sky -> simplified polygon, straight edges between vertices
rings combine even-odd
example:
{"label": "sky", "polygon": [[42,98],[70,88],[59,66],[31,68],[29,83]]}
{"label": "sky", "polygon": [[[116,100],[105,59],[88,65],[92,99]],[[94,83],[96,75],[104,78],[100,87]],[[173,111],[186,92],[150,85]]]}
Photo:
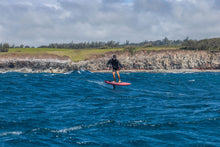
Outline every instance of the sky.
{"label": "sky", "polygon": [[0,0],[0,42],[6,42],[12,44],[19,45],[21,44],[34,46],[47,45],[50,43],[60,43],[96,41],[108,41],[112,40],[124,43],[127,39],[131,42],[139,42],[147,40],[160,40],[166,37],[171,40],[182,40],[187,37],[198,40],[207,38],[220,37],[220,0]]}

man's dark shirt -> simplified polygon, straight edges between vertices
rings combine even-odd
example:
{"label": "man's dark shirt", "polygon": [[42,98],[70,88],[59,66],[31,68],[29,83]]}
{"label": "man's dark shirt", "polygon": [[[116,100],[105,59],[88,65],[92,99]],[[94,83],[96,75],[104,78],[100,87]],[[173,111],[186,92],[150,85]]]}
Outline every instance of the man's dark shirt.
{"label": "man's dark shirt", "polygon": [[116,59],[114,60],[113,58],[111,59],[107,62],[107,68],[109,64],[111,64],[113,69],[116,70],[117,70],[120,68],[118,67],[123,68],[119,61]]}

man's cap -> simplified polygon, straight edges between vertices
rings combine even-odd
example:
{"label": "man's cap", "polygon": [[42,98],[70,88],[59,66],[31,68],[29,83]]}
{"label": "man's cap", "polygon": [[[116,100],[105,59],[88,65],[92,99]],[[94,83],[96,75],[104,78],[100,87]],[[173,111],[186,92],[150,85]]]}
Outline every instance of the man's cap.
{"label": "man's cap", "polygon": [[116,58],[116,55],[113,55],[113,58]]}

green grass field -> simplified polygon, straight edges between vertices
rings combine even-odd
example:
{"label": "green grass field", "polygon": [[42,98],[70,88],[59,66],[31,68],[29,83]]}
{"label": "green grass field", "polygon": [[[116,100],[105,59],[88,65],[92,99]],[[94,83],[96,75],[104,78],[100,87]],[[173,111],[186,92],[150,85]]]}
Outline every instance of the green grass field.
{"label": "green grass field", "polygon": [[[88,59],[92,56],[96,55],[100,55],[104,54],[108,52],[115,51],[124,51],[124,48],[119,48],[101,49],[64,49],[46,48],[11,48],[8,53],[0,53],[1,54],[15,53],[18,54],[30,54],[34,55],[39,54],[52,54],[60,56],[67,56],[73,61],[81,61],[87,59]],[[165,50],[175,50],[180,48],[178,47],[151,47],[145,48],[141,47],[137,47],[136,46],[135,51],[142,50],[156,51]]]}

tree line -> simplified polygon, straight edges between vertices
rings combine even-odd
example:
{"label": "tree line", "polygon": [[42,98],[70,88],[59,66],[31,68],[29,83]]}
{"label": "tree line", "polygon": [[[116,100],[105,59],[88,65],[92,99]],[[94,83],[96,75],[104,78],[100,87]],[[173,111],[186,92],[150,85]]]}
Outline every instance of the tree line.
{"label": "tree line", "polygon": [[[67,49],[83,49],[98,48],[102,49],[113,48],[118,48],[120,47],[125,48],[129,46],[132,47],[143,47],[162,46],[181,46],[181,49],[190,50],[215,50],[219,51],[220,49],[220,38],[216,38],[200,40],[199,41],[195,40],[189,39],[189,37],[183,40],[169,40],[166,36],[164,39],[160,40],[152,41],[148,41],[146,40],[142,42],[136,43],[131,43],[127,40],[126,39],[125,43],[121,44],[119,42],[113,41],[109,41],[105,42],[101,41],[95,42],[88,42],[74,43],[73,41],[69,43],[52,43],[48,45],[42,45],[36,48],[50,48]],[[34,48],[36,47],[30,47],[29,45],[25,45],[21,44],[20,46],[11,45],[11,46],[7,43],[0,43],[0,52],[6,52],[11,48]]]}
{"label": "tree line", "polygon": [[122,45],[125,46],[129,45],[132,46],[142,46],[140,47],[147,46],[145,47],[150,46],[148,47],[153,46],[179,46],[185,41],[183,40],[169,40],[166,36],[164,39],[160,40],[152,41],[148,41],[146,40],[142,42],[138,43],[129,43],[129,41],[126,41],[126,43]]}
{"label": "tree line", "polygon": [[[51,43],[48,45],[43,45],[36,47],[38,48],[49,48],[68,49],[82,49],[99,48],[101,49],[116,48],[130,46],[138,47],[139,46],[147,47],[154,46],[167,46],[180,45],[184,42],[180,40],[169,40],[166,36],[163,40],[149,41],[145,41],[137,43],[131,43],[127,40],[126,39],[125,43],[121,44],[119,42],[111,40],[112,41],[102,42],[104,41],[90,42],[86,42],[74,43],[73,41],[69,43]],[[24,45],[22,44],[18,46],[15,46],[14,44],[10,46],[8,43],[4,43],[4,44],[1,43],[0,49],[1,49],[0,51],[8,51],[8,45],[10,49],[11,48],[35,48],[35,47],[31,47],[28,45]]]}
{"label": "tree line", "polygon": [[61,43],[63,44],[56,43],[52,43],[47,46],[45,45],[37,47],[40,48],[58,48],[73,49],[83,49],[87,48],[85,49],[92,48],[100,48],[104,49],[109,48],[115,48],[119,47],[119,42],[113,41],[104,42],[98,41],[100,42],[89,42],[73,43],[75,42],[67,43]]}
{"label": "tree line", "polygon": [[201,50],[216,51],[220,51],[220,38],[213,38],[211,39],[205,39],[197,41],[198,40],[190,40],[192,39],[188,40],[190,39],[185,40],[182,44],[182,48],[180,49],[191,50]]}
{"label": "tree line", "polygon": [[39,46],[38,48],[57,48],[74,49],[81,49],[98,48],[105,49],[110,48],[114,48],[130,46],[138,47],[139,45],[140,47],[144,46],[148,47],[153,46],[177,46],[182,44],[184,42],[181,40],[170,40],[166,37],[162,40],[150,41],[146,41],[146,40],[142,42],[136,43],[131,43],[127,40],[126,39],[125,43],[121,44],[119,42],[113,41],[101,42],[103,41],[95,42],[86,42],[76,43],[70,42],[72,43],[60,43],[62,44],[56,43],[52,43],[48,45]]}

